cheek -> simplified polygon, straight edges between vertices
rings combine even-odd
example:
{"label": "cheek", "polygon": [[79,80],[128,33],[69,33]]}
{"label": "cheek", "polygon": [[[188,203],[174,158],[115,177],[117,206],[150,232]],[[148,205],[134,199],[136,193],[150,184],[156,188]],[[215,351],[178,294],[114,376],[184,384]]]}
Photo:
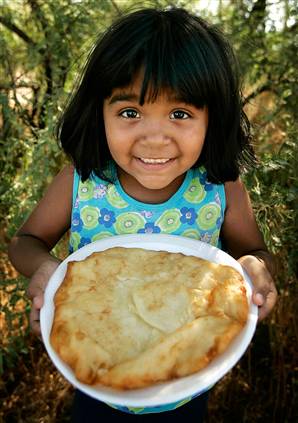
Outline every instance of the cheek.
{"label": "cheek", "polygon": [[115,124],[114,126],[113,121],[109,116],[105,116],[104,114],[104,125],[107,138],[111,138],[115,129]]}
{"label": "cheek", "polygon": [[190,155],[198,155],[201,153],[204,143],[205,139],[206,131],[201,128],[193,128],[187,135],[185,139],[186,139],[186,144],[185,149],[189,154]]}
{"label": "cheek", "polygon": [[104,111],[103,115],[104,121],[104,125],[106,137],[108,141],[108,143],[113,143],[117,140],[119,136],[118,123],[115,117],[110,113]]}
{"label": "cheek", "polygon": [[124,153],[121,142],[116,142],[114,139],[110,138],[107,137],[107,142],[109,150],[111,154],[114,159],[120,158],[124,156]]}
{"label": "cheek", "polygon": [[128,159],[131,153],[131,146],[127,139],[127,138],[123,132],[118,130],[111,130],[113,131],[108,131],[107,136],[107,144],[110,152],[115,161],[119,164],[121,163],[124,164]]}
{"label": "cheek", "polygon": [[119,144],[119,146],[121,146],[121,142],[119,142],[119,134],[115,126],[109,119],[106,119],[104,123],[105,128],[105,132],[108,145],[109,149],[113,149],[117,148],[117,144]]}

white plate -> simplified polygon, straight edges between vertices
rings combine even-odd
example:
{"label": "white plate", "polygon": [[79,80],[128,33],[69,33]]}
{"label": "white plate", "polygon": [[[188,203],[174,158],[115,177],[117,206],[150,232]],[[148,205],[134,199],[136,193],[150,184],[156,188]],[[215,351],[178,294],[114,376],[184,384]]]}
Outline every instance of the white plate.
{"label": "white plate", "polygon": [[[44,303],[40,315],[42,337],[47,351],[55,366],[70,383],[88,395],[104,402],[127,407],[154,407],[180,401],[194,395],[205,391],[220,379],[237,363],[248,347],[255,331],[259,309],[251,301],[252,285],[249,279],[238,262],[230,256],[217,248],[196,240],[174,235],[144,234],[142,235],[123,235],[106,238],[87,245],[68,256],[59,266],[50,279],[45,292]],[[65,275],[67,263],[74,260],[82,260],[95,251],[100,251],[117,246],[129,248],[141,248],[158,251],[178,252],[203,258],[216,263],[230,265],[239,271],[245,278],[248,299],[250,306],[249,315],[247,323],[241,332],[233,341],[225,352],[214,360],[204,369],[192,375],[169,382],[158,384],[147,388],[124,391],[117,390],[102,386],[93,387],[82,383],[77,380],[73,372],[58,356],[49,342],[49,337],[53,321],[54,309],[53,298]]]}

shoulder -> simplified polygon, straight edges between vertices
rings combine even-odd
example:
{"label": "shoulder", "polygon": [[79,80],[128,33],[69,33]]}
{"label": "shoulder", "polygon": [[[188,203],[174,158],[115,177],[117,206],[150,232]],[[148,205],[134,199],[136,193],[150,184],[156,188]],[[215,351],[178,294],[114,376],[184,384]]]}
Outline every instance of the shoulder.
{"label": "shoulder", "polygon": [[75,170],[74,166],[71,164],[69,164],[60,170],[60,171],[56,176],[54,179],[55,180],[63,181],[63,180],[67,181],[72,180],[74,176]]}
{"label": "shoulder", "polygon": [[243,182],[239,179],[235,180],[237,181],[225,183],[226,201],[226,208],[223,226],[222,229],[222,237],[229,253],[235,257],[239,257],[250,251],[261,250],[266,249],[262,235],[258,227],[249,195]]}
{"label": "shoulder", "polygon": [[60,171],[53,179],[40,202],[40,205],[46,204],[45,205],[49,206],[56,203],[56,210],[58,211],[60,207],[65,208],[66,204],[68,205],[67,210],[72,202],[72,194],[74,173],[75,171],[73,165],[67,164],[69,165],[64,166]]}
{"label": "shoulder", "polygon": [[224,185],[225,189],[226,201],[227,209],[233,207],[236,203],[238,207],[242,204],[238,203],[245,200],[245,202],[249,201],[249,195],[246,189],[244,184],[239,177],[236,181],[230,181],[225,183]]}
{"label": "shoulder", "polygon": [[67,164],[54,176],[46,189],[46,193],[53,190],[53,189],[64,190],[70,187],[72,187],[75,170],[74,166],[70,164]]}
{"label": "shoulder", "polygon": [[62,191],[65,193],[72,191],[74,174],[75,172],[74,166],[69,164],[64,167],[60,171],[53,179],[51,183],[48,188],[47,192],[56,191]]}
{"label": "shoulder", "polygon": [[26,221],[18,231],[18,235],[27,234],[33,235],[44,242],[50,249],[56,244],[63,234],[67,231],[70,226],[72,199],[72,187],[73,183],[74,167],[70,165],[67,165],[56,175],[48,187],[44,195],[32,212]]}

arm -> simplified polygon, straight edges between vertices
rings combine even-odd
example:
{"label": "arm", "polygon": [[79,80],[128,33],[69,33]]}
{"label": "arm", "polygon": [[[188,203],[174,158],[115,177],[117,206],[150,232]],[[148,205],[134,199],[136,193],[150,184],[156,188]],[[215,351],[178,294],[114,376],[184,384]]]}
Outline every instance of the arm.
{"label": "arm", "polygon": [[70,227],[72,200],[73,169],[71,166],[67,166],[54,178],[45,195],[35,208],[31,214],[12,239],[9,246],[9,257],[13,265],[19,272],[27,277],[31,278],[28,288],[28,294],[33,302],[30,318],[32,328],[36,333],[40,333],[39,324],[39,311],[43,303],[43,293],[47,283],[51,275],[61,262],[50,253],[52,249],[63,235]]}
{"label": "arm", "polygon": [[222,229],[222,238],[229,254],[236,258],[249,275],[254,285],[253,296],[254,303],[259,306],[259,321],[267,316],[275,305],[277,298],[277,293],[273,279],[276,272],[276,267],[274,259],[267,249],[260,231],[257,225],[254,215],[249,196],[242,182],[239,179],[234,182],[229,182],[225,184],[226,198],[226,209],[224,223]]}

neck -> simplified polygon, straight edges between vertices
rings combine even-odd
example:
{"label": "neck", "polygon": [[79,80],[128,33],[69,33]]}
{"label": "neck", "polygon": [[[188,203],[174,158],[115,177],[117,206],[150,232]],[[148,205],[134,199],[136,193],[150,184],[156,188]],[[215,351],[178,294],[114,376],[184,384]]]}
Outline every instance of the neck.
{"label": "neck", "polygon": [[122,187],[125,192],[131,197],[138,201],[149,204],[158,204],[163,203],[170,199],[177,191],[182,184],[185,178],[185,174],[179,176],[172,182],[167,186],[161,189],[149,189],[143,186],[134,178],[130,175],[125,172],[121,169],[122,170],[118,170],[118,177]]}

